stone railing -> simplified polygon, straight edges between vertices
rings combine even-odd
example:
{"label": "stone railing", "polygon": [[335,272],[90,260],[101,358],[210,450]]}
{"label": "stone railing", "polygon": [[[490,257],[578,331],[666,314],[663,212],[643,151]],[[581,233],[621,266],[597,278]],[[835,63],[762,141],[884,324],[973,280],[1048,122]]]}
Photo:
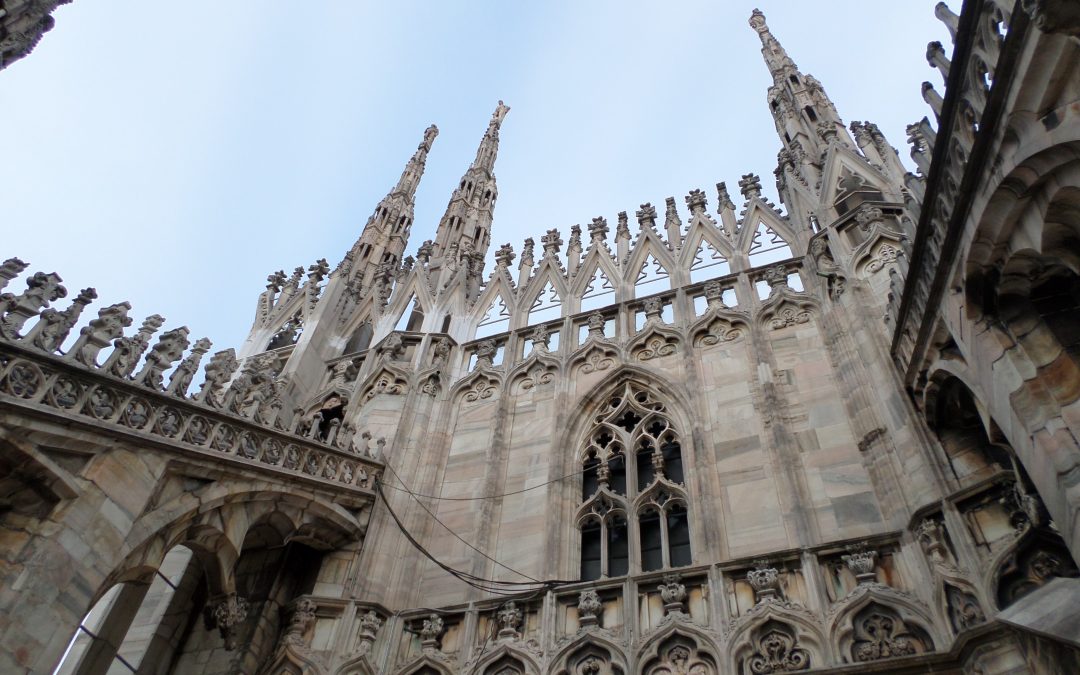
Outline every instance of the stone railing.
{"label": "stone railing", "polygon": [[936,132],[927,118],[908,128],[913,157],[923,176],[908,175],[907,183],[913,197],[908,204],[919,218],[907,278],[894,277],[890,297],[889,318],[895,327],[892,343],[892,355],[910,382],[918,369],[919,355],[924,349],[934,326],[931,315],[939,305],[948,280],[948,268],[952,263],[979,177],[985,172],[994,140],[993,136],[1010,84],[1016,54],[1030,20],[1024,12],[1013,12],[1013,2],[996,0],[964,4],[971,7],[959,17],[940,2],[936,12],[955,39],[951,61],[940,43],[929,43],[926,60],[942,73],[947,87],[943,98],[929,82],[923,84],[923,96],[932,109],[938,122]]}
{"label": "stone railing", "polygon": [[[25,293],[0,295],[0,401],[23,409],[24,415],[61,417],[140,439],[147,443],[173,451],[207,453],[253,468],[288,474],[341,488],[368,491],[383,467],[376,457],[386,442],[333,419],[323,425],[317,414],[308,420],[296,415],[287,429],[280,417],[283,383],[275,374],[276,359],[256,357],[239,368],[231,349],[216,353],[204,369],[205,379],[199,392],[189,397],[187,391],[211,342],[199,339],[181,360],[189,345],[186,326],[167,331],[149,348],[150,337],[165,321],[157,314],[148,318],[134,336],[123,336],[123,328],[131,324],[127,302],[104,307],[82,330],[66,352],[59,351],[84,309],[97,296],[93,289],[84,289],[66,310],[59,311],[48,306],[67,293],[58,274],[31,274]],[[0,288],[27,267],[15,258],[0,264]],[[99,363],[99,354],[110,345],[113,350]]]}

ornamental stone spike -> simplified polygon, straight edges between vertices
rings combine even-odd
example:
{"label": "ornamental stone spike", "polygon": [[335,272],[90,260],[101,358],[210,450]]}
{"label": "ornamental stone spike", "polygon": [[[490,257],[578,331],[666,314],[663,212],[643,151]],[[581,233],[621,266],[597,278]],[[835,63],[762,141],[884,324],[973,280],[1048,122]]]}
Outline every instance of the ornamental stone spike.
{"label": "ornamental stone spike", "polygon": [[748,201],[755,198],[760,198],[762,188],[759,175],[751,173],[743,175],[739,183],[740,190],[745,199]]}
{"label": "ornamental stone spike", "polygon": [[47,273],[37,272],[27,280],[27,290],[17,296],[6,296],[0,307],[3,314],[0,320],[0,335],[10,340],[20,339],[20,331],[27,320],[38,315],[41,310],[48,307],[51,302],[66,296],[68,290],[60,283],[62,279],[55,273]]}
{"label": "ornamental stone spike", "polygon": [[190,384],[198,370],[202,358],[212,345],[208,338],[204,337],[196,341],[189,354],[177,367],[171,375],[166,392],[179,398],[185,398]]}
{"label": "ornamental stone spike", "polygon": [[40,316],[38,323],[33,326],[24,339],[28,341],[34,346],[48,353],[54,353],[59,349],[87,305],[98,297],[95,288],[87,288],[82,290],[67,309],[60,311],[50,308],[43,311]]}
{"label": "ornamental stone spike", "polygon": [[234,349],[228,348],[214,354],[205,368],[204,379],[199,392],[192,399],[209,406],[214,407],[220,407],[221,403],[219,399],[220,394],[224,387],[238,367]]}
{"label": "ornamental stone spike", "polygon": [[12,257],[0,263],[0,290],[6,287],[9,282],[14,279],[27,268],[29,264],[16,257]]}
{"label": "ornamental stone spike", "polygon": [[127,302],[121,302],[106,307],[99,310],[97,318],[90,321],[87,326],[83,327],[78,338],[66,356],[86,366],[93,368],[98,368],[97,357],[101,350],[111,344],[113,340],[121,337],[124,329],[132,324],[132,318],[127,315],[132,306]]}
{"label": "ornamental stone spike", "polygon": [[665,202],[666,209],[665,216],[665,229],[667,236],[669,248],[676,250],[680,249],[682,245],[682,223],[677,210],[674,197],[666,197]]}
{"label": "ornamental stone spike", "polygon": [[135,381],[151,389],[162,390],[163,374],[174,363],[182,357],[189,344],[188,336],[189,330],[185,325],[162,334],[145,359],[143,367],[134,378]]}
{"label": "ornamental stone spike", "polygon": [[125,378],[130,376],[142,355],[149,345],[150,338],[161,326],[165,320],[162,316],[155,314],[146,318],[137,333],[130,337],[120,337],[114,341],[115,349],[106,360],[102,367],[109,373],[118,377]]}

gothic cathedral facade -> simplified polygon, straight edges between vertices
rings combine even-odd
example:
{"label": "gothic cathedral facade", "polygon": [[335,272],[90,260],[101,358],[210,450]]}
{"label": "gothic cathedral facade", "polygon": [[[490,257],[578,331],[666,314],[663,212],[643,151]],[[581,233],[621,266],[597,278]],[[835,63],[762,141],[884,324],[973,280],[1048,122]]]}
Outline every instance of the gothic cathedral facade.
{"label": "gothic cathedral facade", "polygon": [[[820,82],[797,67],[756,9],[749,19],[772,77],[766,100],[782,145],[775,174],[783,209],[764,197],[758,175],[640,208],[513,246],[499,246],[485,275],[498,193],[494,168],[509,108],[500,101],[431,241],[410,245],[414,198],[439,129],[428,127],[395,187],[375,208],[356,243],[333,268],[326,260],[269,275],[247,341],[222,352],[153,314],[134,331],[127,302],[106,305],[75,331],[97,292],[85,288],[66,304],[62,279],[11,257],[0,266],[0,288],[25,275],[25,288],[0,295],[0,669],[5,673],[209,673],[447,675],[759,675],[796,672],[1010,674],[1080,673],[1080,128],[1080,14],[1069,0],[965,0],[959,15],[938,4],[953,45],[929,44],[927,60],[946,80],[943,94],[924,84],[929,116],[908,128],[913,173],[873,122],[844,123]],[[0,17],[0,69],[27,54],[51,23],[53,3],[9,2]]]}

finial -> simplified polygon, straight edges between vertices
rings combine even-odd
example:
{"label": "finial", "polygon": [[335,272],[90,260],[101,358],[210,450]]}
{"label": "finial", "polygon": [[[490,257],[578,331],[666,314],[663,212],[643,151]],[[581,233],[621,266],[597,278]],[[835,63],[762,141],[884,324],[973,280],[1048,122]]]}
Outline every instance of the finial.
{"label": "finial", "polygon": [[437,125],[432,124],[425,129],[423,140],[418,149],[424,149],[430,151],[433,143],[439,132]]}
{"label": "finial", "polygon": [[492,116],[489,126],[495,129],[498,129],[506,115],[510,110],[509,106],[505,105],[503,101],[499,100],[496,108]]}
{"label": "finial", "polygon": [[759,9],[755,8],[752,12],[751,16],[749,19],[749,25],[760,34],[767,33],[769,30],[765,20],[765,16]]}

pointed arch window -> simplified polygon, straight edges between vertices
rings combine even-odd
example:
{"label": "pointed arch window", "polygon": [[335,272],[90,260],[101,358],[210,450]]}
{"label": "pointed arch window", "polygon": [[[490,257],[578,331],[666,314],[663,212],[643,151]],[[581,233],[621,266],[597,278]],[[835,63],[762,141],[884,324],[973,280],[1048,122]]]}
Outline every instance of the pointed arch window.
{"label": "pointed arch window", "polygon": [[781,235],[763,222],[759,222],[756,230],[753,235],[747,252],[751,267],[756,267],[786,260],[793,257],[793,252],[788,244]]}
{"label": "pointed arch window", "polygon": [[635,281],[635,296],[640,297],[664,290],[670,287],[668,270],[650,252],[642,263]]}
{"label": "pointed arch window", "polygon": [[400,331],[420,331],[424,318],[424,312],[419,300],[413,295],[411,301],[395,326],[395,330]]}
{"label": "pointed arch window", "polygon": [[604,408],[597,416],[580,455],[582,475],[582,503],[578,515],[581,546],[581,579],[588,580],[627,574],[633,563],[643,571],[690,565],[692,558],[681,440],[663,402],[652,392],[633,383],[627,383],[608,399]]}
{"label": "pointed arch window", "polygon": [[703,238],[697,249],[690,268],[691,282],[696,283],[720,276],[724,276],[730,273],[730,269],[727,258],[722,255],[708,240]]}
{"label": "pointed arch window", "polygon": [[479,322],[475,337],[478,338],[486,337],[507,331],[509,327],[510,311],[501,294],[494,297],[487,311]]}
{"label": "pointed arch window", "polygon": [[553,283],[549,280],[536,297],[530,309],[528,320],[528,325],[533,325],[543,322],[560,318],[562,301]]}
{"label": "pointed arch window", "polygon": [[581,296],[580,311],[584,312],[614,304],[615,300],[614,289],[608,277],[604,273],[601,268],[597,267]]}

